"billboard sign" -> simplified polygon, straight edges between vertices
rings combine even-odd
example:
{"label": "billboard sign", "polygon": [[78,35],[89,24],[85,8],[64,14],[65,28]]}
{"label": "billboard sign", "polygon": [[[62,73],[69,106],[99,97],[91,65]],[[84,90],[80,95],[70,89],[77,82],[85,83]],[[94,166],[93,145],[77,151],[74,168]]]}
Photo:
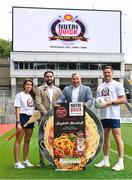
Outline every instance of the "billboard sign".
{"label": "billboard sign", "polygon": [[23,7],[13,7],[13,25],[12,29],[13,35],[13,51],[50,52],[80,52],[103,53],[121,53],[121,11],[88,10],[66,9],[37,8]]}

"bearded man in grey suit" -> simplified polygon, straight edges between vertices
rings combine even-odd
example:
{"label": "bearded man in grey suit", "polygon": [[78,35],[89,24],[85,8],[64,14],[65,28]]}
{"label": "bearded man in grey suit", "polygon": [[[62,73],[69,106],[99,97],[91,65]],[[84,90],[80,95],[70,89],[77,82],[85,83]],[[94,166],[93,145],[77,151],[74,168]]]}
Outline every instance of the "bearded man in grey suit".
{"label": "bearded man in grey suit", "polygon": [[[35,96],[36,104],[36,109],[40,111],[41,115],[44,116],[49,110],[53,108],[54,104],[58,99],[61,94],[61,90],[53,84],[54,80],[54,73],[51,71],[46,71],[44,74],[44,78],[45,84],[42,84],[44,85],[38,87],[36,90],[36,98]],[[44,167],[44,165],[45,165],[43,156],[39,152],[40,161],[38,165],[36,166],[40,167]]]}
{"label": "bearded man in grey suit", "polygon": [[81,78],[79,74],[77,73],[73,73],[71,79],[71,81],[72,85],[65,87],[62,93],[62,94],[58,100],[58,102],[69,102],[67,103],[72,102],[84,102],[87,107],[91,107],[93,103],[93,99],[92,94],[90,87],[86,86],[81,84]]}

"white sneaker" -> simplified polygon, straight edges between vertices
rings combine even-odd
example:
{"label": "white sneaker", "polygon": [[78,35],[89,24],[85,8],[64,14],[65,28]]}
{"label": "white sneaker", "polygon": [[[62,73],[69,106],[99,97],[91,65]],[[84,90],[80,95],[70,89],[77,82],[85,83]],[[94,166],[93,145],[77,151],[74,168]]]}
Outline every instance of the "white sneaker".
{"label": "white sneaker", "polygon": [[125,170],[124,169],[124,164],[118,162],[113,168],[112,166],[112,170],[117,171]]}
{"label": "white sneaker", "polygon": [[24,160],[26,161],[22,161],[24,162],[22,163],[24,167],[33,167],[33,164],[30,163],[29,160]]}
{"label": "white sneaker", "polygon": [[104,162],[106,161],[103,160],[97,164],[94,165],[94,166],[99,168],[104,167],[110,167],[110,162],[108,161]]}
{"label": "white sneaker", "polygon": [[25,168],[22,164],[21,162],[18,162],[14,164],[14,168],[20,169],[24,169]]}

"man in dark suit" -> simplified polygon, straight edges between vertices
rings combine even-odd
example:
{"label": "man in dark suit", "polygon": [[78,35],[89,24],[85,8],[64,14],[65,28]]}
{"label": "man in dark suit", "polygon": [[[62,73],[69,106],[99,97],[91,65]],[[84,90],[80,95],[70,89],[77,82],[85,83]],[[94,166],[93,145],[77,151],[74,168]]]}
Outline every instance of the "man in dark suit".
{"label": "man in dark suit", "polygon": [[63,91],[61,96],[59,98],[58,102],[84,102],[87,107],[91,107],[93,103],[92,93],[90,87],[86,86],[81,84],[81,78],[79,74],[77,73],[73,73],[71,79],[71,81],[72,85],[65,87]]}

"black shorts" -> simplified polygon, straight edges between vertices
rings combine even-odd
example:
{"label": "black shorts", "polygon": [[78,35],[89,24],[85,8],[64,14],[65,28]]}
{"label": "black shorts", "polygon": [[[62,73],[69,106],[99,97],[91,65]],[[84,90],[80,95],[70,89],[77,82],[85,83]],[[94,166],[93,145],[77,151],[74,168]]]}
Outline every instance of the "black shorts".
{"label": "black shorts", "polygon": [[[31,115],[24,114],[20,114],[20,123],[23,128],[24,128],[23,126],[29,119],[31,116]],[[27,125],[25,128],[31,129],[34,128],[34,123],[30,123],[32,124]]]}
{"label": "black shorts", "polygon": [[103,126],[103,128],[120,128],[120,119],[101,119],[101,122]]}

